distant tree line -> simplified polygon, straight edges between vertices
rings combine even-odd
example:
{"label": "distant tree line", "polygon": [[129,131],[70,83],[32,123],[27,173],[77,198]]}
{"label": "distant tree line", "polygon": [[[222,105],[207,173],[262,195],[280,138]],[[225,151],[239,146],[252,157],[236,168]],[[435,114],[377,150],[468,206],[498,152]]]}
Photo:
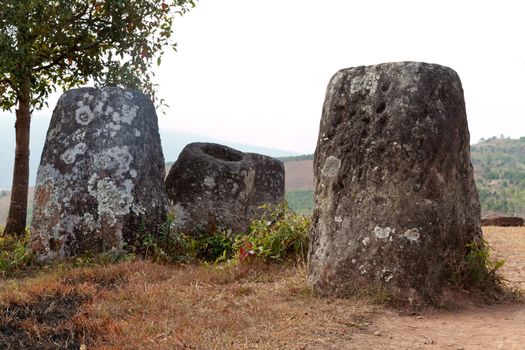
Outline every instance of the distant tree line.
{"label": "distant tree line", "polygon": [[313,160],[314,155],[312,154],[306,154],[304,155],[294,156],[282,157],[278,157],[278,159],[284,162],[294,161],[309,160]]}
{"label": "distant tree line", "polygon": [[494,137],[484,140],[482,139],[479,143],[471,147],[472,163],[474,167],[479,195],[483,213],[485,214],[494,213],[500,213],[512,215],[525,216],[525,136],[518,139],[505,138],[502,134],[499,138]]}

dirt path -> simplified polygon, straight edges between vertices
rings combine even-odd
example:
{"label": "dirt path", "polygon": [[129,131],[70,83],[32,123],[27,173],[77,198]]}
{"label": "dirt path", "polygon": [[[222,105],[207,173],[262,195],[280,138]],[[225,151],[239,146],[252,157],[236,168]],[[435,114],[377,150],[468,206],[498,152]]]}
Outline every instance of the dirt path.
{"label": "dirt path", "polygon": [[341,344],[340,349],[452,349],[456,350],[485,349],[525,349],[525,305],[499,305],[485,308],[474,308],[457,312],[442,312],[413,317],[399,316],[391,313],[381,316],[375,323],[376,333],[357,334],[351,344]]}
{"label": "dirt path", "polygon": [[[418,316],[405,316],[399,315],[394,312],[381,310],[372,320],[370,326],[362,332],[352,335],[352,339],[338,343],[313,345],[307,349],[449,349],[457,350],[494,349],[525,349],[525,304],[512,304],[510,305],[495,305],[483,307],[469,307],[455,312],[437,311],[428,311]],[[506,259],[506,263],[502,270],[505,278],[511,281],[512,286],[525,289],[525,228],[503,228],[489,227],[484,229],[485,237],[493,248],[497,257]]]}

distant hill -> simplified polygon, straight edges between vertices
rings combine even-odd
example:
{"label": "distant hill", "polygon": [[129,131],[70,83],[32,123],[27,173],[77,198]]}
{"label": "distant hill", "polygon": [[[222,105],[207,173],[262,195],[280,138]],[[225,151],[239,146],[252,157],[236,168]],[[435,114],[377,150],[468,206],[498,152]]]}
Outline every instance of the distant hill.
{"label": "distant hill", "polygon": [[[0,188],[11,188],[11,184],[13,173],[13,168],[15,144],[14,118],[0,114]],[[49,119],[38,116],[32,118],[30,138],[30,184],[33,184],[36,177],[36,172],[40,159],[49,123]]]}
{"label": "distant hill", "polygon": [[305,155],[292,156],[282,157],[278,157],[278,159],[286,163],[287,162],[297,161],[308,160],[313,160],[314,155],[312,154],[303,154]]}
{"label": "distant hill", "polygon": [[519,139],[499,138],[494,137],[489,139],[481,141],[471,147],[471,154],[480,200],[484,214],[499,213],[512,215],[525,216],[525,136]]}
{"label": "distant hill", "polygon": [[284,161],[285,169],[285,185],[286,191],[305,190],[312,190],[314,181],[313,174],[313,159],[306,159],[304,160],[298,160]]}
{"label": "distant hill", "polygon": [[[492,137],[471,146],[471,157],[483,215],[497,213],[525,217],[525,136],[519,139],[501,138]],[[290,157],[282,158],[285,163],[286,173],[286,183],[287,199],[291,208],[301,213],[310,213],[313,207],[313,155],[306,155],[298,157]]]}

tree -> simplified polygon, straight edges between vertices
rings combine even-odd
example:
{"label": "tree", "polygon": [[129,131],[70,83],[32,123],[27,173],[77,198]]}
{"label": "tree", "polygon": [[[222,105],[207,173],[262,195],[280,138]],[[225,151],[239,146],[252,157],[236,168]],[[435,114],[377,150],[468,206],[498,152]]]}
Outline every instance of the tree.
{"label": "tree", "polygon": [[116,0],[2,0],[0,12],[0,107],[4,110],[16,109],[15,131],[16,135],[16,146],[10,209],[4,233],[22,234],[25,230],[26,220],[29,168],[29,142],[31,115],[32,111],[47,106],[46,99],[50,93],[60,88],[65,90],[91,81],[96,85],[117,85],[141,90],[155,99],[155,86],[151,80],[153,74],[151,70],[154,63],[160,64],[166,46],[176,47],[172,40],[174,15],[182,15],[196,5],[193,0]]}

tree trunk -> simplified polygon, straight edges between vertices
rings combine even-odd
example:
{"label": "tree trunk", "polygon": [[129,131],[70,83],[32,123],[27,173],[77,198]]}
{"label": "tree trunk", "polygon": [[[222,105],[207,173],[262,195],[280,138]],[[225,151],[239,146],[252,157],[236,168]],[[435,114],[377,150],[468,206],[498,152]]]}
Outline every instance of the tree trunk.
{"label": "tree trunk", "polygon": [[31,86],[30,80],[26,78],[21,90],[21,95],[18,101],[18,108],[16,111],[16,119],[15,126],[16,132],[16,147],[12,186],[9,212],[5,229],[3,234],[15,234],[20,236],[24,234],[26,225],[28,194],[29,168],[29,156],[30,126],[31,117],[30,114],[31,92],[30,90]]}

